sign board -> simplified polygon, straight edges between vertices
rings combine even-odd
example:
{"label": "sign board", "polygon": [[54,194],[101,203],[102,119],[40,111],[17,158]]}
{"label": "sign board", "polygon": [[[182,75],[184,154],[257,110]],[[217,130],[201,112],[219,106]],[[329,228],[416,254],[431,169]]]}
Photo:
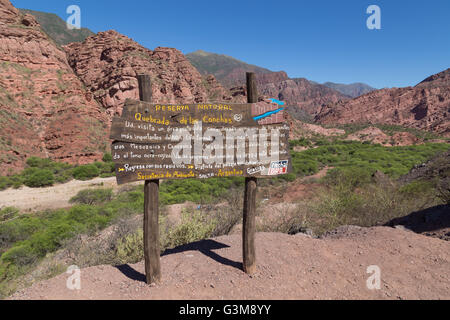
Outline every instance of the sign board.
{"label": "sign board", "polygon": [[113,119],[110,137],[114,141],[112,145],[112,156],[116,166],[116,175],[118,184],[155,179],[174,179],[224,177],[236,176],[262,178],[286,174],[292,172],[292,166],[289,150],[289,126],[285,122],[285,108],[265,102],[250,104],[200,104],[182,105],[152,104],[140,101],[127,100],[123,110],[122,117]]}

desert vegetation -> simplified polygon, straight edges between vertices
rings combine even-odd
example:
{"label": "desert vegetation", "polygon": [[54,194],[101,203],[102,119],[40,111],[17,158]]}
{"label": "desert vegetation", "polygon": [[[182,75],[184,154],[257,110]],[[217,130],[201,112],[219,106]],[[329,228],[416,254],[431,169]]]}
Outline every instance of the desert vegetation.
{"label": "desert vegetation", "polygon": [[[313,196],[295,200],[289,208],[270,208],[271,215],[259,213],[257,224],[258,230],[293,234],[306,231],[318,236],[341,225],[373,226],[386,224],[389,220],[432,206],[448,203],[448,168],[443,170],[448,157],[443,154],[449,150],[448,144],[429,143],[405,147],[387,147],[365,143],[348,141],[304,140],[293,141],[292,146],[303,145],[311,148],[301,152],[292,152],[293,165],[295,173],[269,180],[260,180],[261,194],[267,189],[286,190],[288,186],[298,183],[314,183]],[[109,189],[90,189],[79,192],[71,201],[72,208],[21,215],[16,208],[3,208],[0,212],[0,294],[4,297],[26,284],[26,275],[37,272],[40,277],[48,277],[65,270],[61,260],[83,267],[102,264],[118,265],[142,260],[142,210],[144,203],[143,186],[126,186],[116,193]],[[240,222],[242,213],[243,178],[213,179],[204,180],[165,181],[160,186],[160,231],[161,251],[198,240],[228,234],[233,231]],[[113,168],[110,155],[106,154],[102,162],[76,167],[51,161],[47,159],[31,158],[27,161],[28,167],[19,175],[9,177],[8,187],[15,181],[16,187],[25,184],[33,188],[74,179],[88,179],[101,175],[111,175]],[[431,170],[427,176],[402,181],[398,180],[416,166],[420,165],[432,157],[439,158],[434,163],[441,169]],[[194,207],[183,209],[180,219],[176,223],[169,218],[167,207],[186,202],[195,203]],[[326,167],[330,169],[325,176],[309,182],[303,182],[304,177],[311,176]],[[258,207],[270,206],[265,199],[259,199]]]}
{"label": "desert vegetation", "polygon": [[73,179],[82,180],[88,180],[97,177],[109,177],[114,176],[115,167],[110,154],[106,153],[101,161],[85,165],[75,166],[62,162],[55,162],[50,159],[46,159],[35,157],[28,158],[26,162],[27,166],[21,173],[8,176],[0,176],[0,190],[4,190],[8,188],[19,188],[24,185],[31,188],[35,188],[51,186],[58,183],[64,183]]}

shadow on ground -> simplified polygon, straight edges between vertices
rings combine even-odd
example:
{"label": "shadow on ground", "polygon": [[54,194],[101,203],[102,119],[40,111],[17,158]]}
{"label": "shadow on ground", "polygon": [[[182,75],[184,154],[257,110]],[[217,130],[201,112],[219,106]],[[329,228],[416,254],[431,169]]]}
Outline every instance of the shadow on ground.
{"label": "shadow on ground", "polygon": [[[189,251],[198,251],[210,258],[221,264],[233,267],[242,271],[243,267],[242,263],[230,260],[230,259],[220,256],[212,250],[217,250],[230,247],[228,245],[218,242],[214,240],[209,239],[207,240],[203,240],[188,244],[184,245],[171,249],[166,250],[160,257]],[[127,264],[115,267],[126,276],[131,279],[135,281],[139,281],[143,282],[147,281],[145,275],[137,271],[129,265]]]}
{"label": "shadow on ground", "polygon": [[414,232],[439,238],[443,240],[450,241],[450,205],[440,205],[412,213],[406,216],[400,218],[396,218],[388,222],[385,226],[394,227],[400,225]]}

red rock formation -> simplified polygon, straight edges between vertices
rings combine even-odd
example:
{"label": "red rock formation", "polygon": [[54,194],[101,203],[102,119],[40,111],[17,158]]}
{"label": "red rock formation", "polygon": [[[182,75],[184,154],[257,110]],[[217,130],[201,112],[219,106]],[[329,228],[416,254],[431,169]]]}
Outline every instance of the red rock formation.
{"label": "red rock formation", "polygon": [[273,83],[267,83],[259,86],[259,92],[263,95],[285,101],[290,106],[294,106],[310,115],[314,116],[320,111],[322,106],[326,104],[335,103],[349,100],[349,98],[335,90],[329,88],[322,85],[313,83],[305,79],[290,79]]}
{"label": "red rock formation", "polygon": [[107,136],[106,118],[97,103],[88,97],[81,83],[68,64],[65,53],[54,44],[42,30],[33,16],[21,14],[8,0],[0,0],[0,174],[14,172],[24,167],[25,159],[32,155],[67,161],[71,163],[83,163],[101,158],[103,150],[106,146],[104,137]]}
{"label": "red rock formation", "polygon": [[447,70],[428,78],[414,87],[386,89],[378,90],[349,101],[331,105],[324,106],[316,118],[319,123],[330,124],[359,123],[402,125],[408,127],[431,131],[445,135],[450,136],[450,69]]}
{"label": "red rock formation", "polygon": [[190,103],[205,102],[213,100],[230,100],[232,96],[211,76],[203,78],[198,71],[194,68],[180,51],[170,48],[157,48],[153,51],[143,47],[131,39],[114,31],[107,31],[88,38],[82,43],[73,43],[65,47],[69,62],[75,72],[95,98],[106,110],[110,117],[120,114],[126,98],[139,99],[138,89],[137,74],[146,73],[152,76],[153,101],[159,103]]}

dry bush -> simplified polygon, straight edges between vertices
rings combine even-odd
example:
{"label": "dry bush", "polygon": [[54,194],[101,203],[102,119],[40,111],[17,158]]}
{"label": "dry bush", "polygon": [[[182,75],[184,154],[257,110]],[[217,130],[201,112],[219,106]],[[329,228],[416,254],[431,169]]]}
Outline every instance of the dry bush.
{"label": "dry bush", "polygon": [[307,232],[307,211],[303,203],[278,203],[280,204],[271,205],[264,210],[259,211],[263,213],[258,218],[257,228],[258,232],[279,232],[293,235],[299,233]]}
{"label": "dry bush", "polygon": [[228,235],[237,224],[242,220],[243,210],[243,200],[242,191],[233,189],[225,196],[225,203],[215,206],[210,214],[212,219],[215,221],[215,228],[211,236],[216,237],[224,235]]}
{"label": "dry bush", "polygon": [[121,261],[122,256],[118,257],[117,252],[117,247],[121,240],[135,233],[139,228],[142,229],[142,217],[140,216],[129,218],[125,218],[121,219],[114,225],[106,229],[97,235],[93,236],[80,235],[66,242],[65,247],[66,254],[72,262],[80,267],[87,267],[106,264],[115,265],[124,263]]}

